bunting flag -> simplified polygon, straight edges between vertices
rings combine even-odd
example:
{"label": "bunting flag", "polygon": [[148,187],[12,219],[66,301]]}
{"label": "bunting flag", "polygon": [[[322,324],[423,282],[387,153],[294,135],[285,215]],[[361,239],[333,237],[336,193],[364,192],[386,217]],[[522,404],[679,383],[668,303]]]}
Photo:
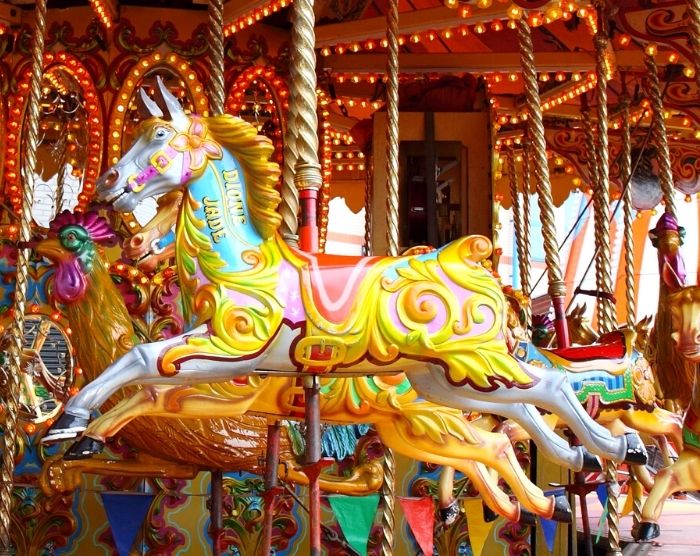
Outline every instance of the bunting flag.
{"label": "bunting flag", "polygon": [[542,518],[540,518],[540,523],[544,539],[548,550],[551,555],[554,549],[554,544],[557,531],[557,525],[558,525],[556,521]]}
{"label": "bunting flag", "polygon": [[378,493],[366,496],[356,497],[352,496],[336,495],[329,496],[328,500],[347,542],[362,556],[367,556],[367,543],[377,510],[379,499]]}
{"label": "bunting flag", "polygon": [[598,485],[596,489],[596,493],[601,505],[601,506],[605,507],[607,502],[608,496],[608,487],[607,483],[603,483]]}
{"label": "bunting flag", "polygon": [[633,506],[634,496],[631,487],[628,491],[626,498],[621,511],[621,516],[625,516],[630,514],[633,510]]}
{"label": "bunting flag", "polygon": [[101,493],[102,502],[105,510],[119,556],[128,556],[141,526],[154,498],[154,494],[128,493]]}
{"label": "bunting flag", "polygon": [[463,506],[467,520],[469,538],[472,550],[473,556],[481,556],[485,542],[491,531],[493,524],[485,522],[483,515],[483,508],[481,498],[468,498],[463,501]]}
{"label": "bunting flag", "polygon": [[432,556],[434,544],[434,520],[435,510],[433,499],[428,497],[418,498],[420,499],[399,497],[399,502],[411,530],[417,543],[425,556]]}

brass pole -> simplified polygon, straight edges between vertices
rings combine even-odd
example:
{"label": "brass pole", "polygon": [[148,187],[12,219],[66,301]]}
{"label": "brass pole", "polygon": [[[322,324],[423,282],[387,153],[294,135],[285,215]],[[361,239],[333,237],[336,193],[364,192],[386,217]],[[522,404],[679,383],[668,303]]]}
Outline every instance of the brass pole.
{"label": "brass pole", "polygon": [[[291,61],[289,65],[289,78],[288,82],[289,90],[287,120],[284,136],[282,178],[280,191],[282,199],[279,209],[282,219],[280,231],[286,242],[296,247],[298,246],[298,217],[300,205],[299,198],[299,192],[294,182],[294,168],[298,157],[298,153],[296,144],[298,132],[296,125],[296,116],[299,111],[298,105],[300,100],[297,89],[298,81],[296,64],[294,54],[297,48],[295,41],[297,36],[292,34]],[[295,28],[295,11],[292,9],[292,27]],[[285,117],[281,113],[280,118]]]}
{"label": "brass pole", "polygon": [[317,131],[318,125],[317,109],[315,35],[314,27],[315,17],[312,0],[298,0],[293,3],[294,21],[292,32],[292,65],[296,69],[292,77],[294,84],[292,89],[297,98],[297,113],[293,114],[294,119],[293,123],[297,133],[296,139],[297,159],[294,166],[294,183],[299,191],[301,205],[300,247],[309,252],[318,252],[317,198],[322,185],[321,168],[318,159],[319,140]]}
{"label": "brass pole", "polygon": [[[601,9],[598,24],[599,30],[595,37],[596,64],[597,130],[597,147],[596,151],[597,167],[597,181],[594,194],[595,234],[597,243],[596,260],[596,278],[598,291],[611,295],[612,289],[612,279],[609,223],[610,201],[608,121],[607,90],[608,72],[606,54],[608,43],[606,19]],[[610,297],[600,297],[597,301],[598,327],[603,332],[610,332],[616,327],[615,307]]]}
{"label": "brass pole", "polygon": [[645,54],[644,59],[647,70],[647,77],[646,84],[647,94],[651,103],[652,115],[652,131],[657,151],[658,174],[665,205],[665,212],[676,216],[673,188],[673,179],[670,160],[670,154],[665,124],[663,104],[657,66],[653,56]]}
{"label": "brass pole", "polygon": [[[398,83],[399,62],[398,58],[399,46],[399,21],[398,0],[389,0],[386,16],[387,58],[386,72],[387,76],[386,93],[387,121],[386,140],[387,144],[386,151],[387,156],[386,167],[387,181],[386,185],[387,197],[386,205],[387,211],[387,246],[389,256],[397,256],[399,248],[399,217],[398,213],[399,203],[399,128]],[[395,507],[395,458],[392,450],[384,445],[383,471],[384,477],[381,490],[382,506],[382,531],[381,556],[392,556],[394,551]]]}
{"label": "brass pole", "polygon": [[365,210],[365,222],[364,245],[363,251],[365,256],[370,256],[372,249],[372,217],[373,193],[373,158],[371,152],[367,157],[366,161],[365,180],[366,178],[364,204]]}
{"label": "brass pole", "polygon": [[[7,393],[2,425],[4,433],[2,437],[2,463],[0,491],[0,553],[11,554],[11,541],[10,528],[12,508],[12,493],[14,484],[15,452],[17,442],[18,410],[21,366],[24,337],[25,308],[28,283],[28,268],[30,253],[28,248],[18,248],[13,310],[8,351],[9,365],[8,383],[3,390]],[[26,146],[21,167],[23,182],[21,211],[19,226],[19,242],[29,242],[32,234],[31,226],[35,184],[34,173],[36,168],[39,139],[39,131],[41,88],[46,27],[46,0],[37,0],[35,4],[35,25],[34,38],[31,56],[31,74],[27,106]]]}
{"label": "brass pole", "polygon": [[[520,264],[520,277],[522,293],[530,300],[532,291],[531,278],[530,227],[530,220],[531,216],[530,203],[531,178],[530,167],[531,160],[530,157],[530,142],[526,140],[523,147],[522,180],[523,178],[523,206],[521,223],[522,237],[522,241],[518,241],[518,253]],[[525,313],[525,319],[526,331],[529,336],[531,332],[532,316],[532,306],[529,304],[524,307]]]}
{"label": "brass pole", "polygon": [[700,0],[688,0],[688,9],[689,35],[692,48],[693,60],[695,68],[695,74],[696,86],[700,92]]}
{"label": "brass pole", "polygon": [[627,317],[626,321],[628,328],[633,329],[636,321],[636,310],[634,292],[635,288],[634,271],[633,217],[633,212],[630,180],[632,168],[630,124],[629,120],[630,114],[630,101],[626,95],[621,99],[622,105],[622,149],[620,157],[620,180],[624,187],[622,200],[623,204],[624,236],[625,264],[626,306]]}
{"label": "brass pole", "polygon": [[520,48],[520,55],[528,112],[528,135],[533,145],[533,167],[538,195],[538,201],[542,222],[542,229],[549,286],[548,290],[554,308],[557,342],[559,347],[569,347],[569,341],[564,304],[566,291],[561,272],[555,226],[551,185],[548,168],[545,134],[533,49],[531,30],[526,20],[522,19],[518,21],[518,33]]}
{"label": "brass pole", "polygon": [[210,72],[208,84],[209,109],[212,116],[218,116],[224,113],[225,92],[224,85],[224,43],[223,20],[223,0],[209,0],[208,6],[209,24],[209,30],[208,41],[210,64]]}
{"label": "brass pole", "polygon": [[399,248],[398,211],[399,203],[398,181],[399,161],[399,123],[398,100],[398,70],[399,66],[398,55],[399,46],[398,41],[398,0],[389,0],[387,15],[387,36],[388,46],[386,97],[387,115],[387,128],[386,132],[387,150],[386,170],[387,174],[387,232],[388,254],[397,257]]}
{"label": "brass pole", "polygon": [[[61,213],[63,208],[65,193],[66,170],[67,154],[67,140],[63,140],[61,146],[61,150],[59,154],[57,178],[57,184],[55,200],[54,216],[55,216]],[[65,128],[63,130],[65,133]]]}
{"label": "brass pole", "polygon": [[[209,0],[208,4],[209,26],[208,44],[209,50],[209,65],[210,73],[207,87],[210,116],[221,116],[224,112],[225,93],[224,86],[224,43],[223,20],[223,0]],[[223,524],[223,474],[221,470],[212,470],[210,474],[211,478],[211,487],[210,510],[212,537],[212,556],[220,556],[222,552]]]}

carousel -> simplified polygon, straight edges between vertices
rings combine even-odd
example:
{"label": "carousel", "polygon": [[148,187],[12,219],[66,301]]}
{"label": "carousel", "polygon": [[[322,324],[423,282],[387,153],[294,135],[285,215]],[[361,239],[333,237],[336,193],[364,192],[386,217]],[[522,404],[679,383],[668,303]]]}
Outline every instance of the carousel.
{"label": "carousel", "polygon": [[433,556],[696,554],[700,548],[700,384],[695,384],[700,352],[700,178],[700,0],[240,0],[51,0],[0,1],[0,446],[0,555]]}

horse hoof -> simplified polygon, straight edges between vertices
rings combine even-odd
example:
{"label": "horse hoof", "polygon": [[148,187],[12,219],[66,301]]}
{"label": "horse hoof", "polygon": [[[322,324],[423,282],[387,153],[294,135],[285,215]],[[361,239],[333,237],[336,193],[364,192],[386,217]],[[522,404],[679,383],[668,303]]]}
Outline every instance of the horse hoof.
{"label": "horse hoof", "polygon": [[86,459],[102,452],[104,447],[104,443],[89,437],[85,436],[72,445],[66,452],[63,457],[64,460],[77,460]]}
{"label": "horse hoof", "polygon": [[602,472],[603,468],[600,460],[598,457],[584,449],[582,450],[583,460],[581,471],[590,472]]}
{"label": "horse hoof", "polygon": [[444,526],[449,526],[453,524],[456,520],[460,513],[459,506],[457,500],[453,500],[447,507],[441,508],[440,507],[438,511],[440,519]]}
{"label": "horse hoof", "polygon": [[483,506],[482,504],[483,510],[483,516],[484,522],[489,523],[494,521],[498,518],[498,514],[491,509],[491,508],[484,504]]}
{"label": "horse hoof", "polygon": [[520,515],[518,522],[524,526],[536,526],[536,515],[528,510],[521,508]]}
{"label": "horse hoof", "polygon": [[565,493],[555,494],[555,505],[551,520],[562,523],[572,523],[572,513],[568,498]]}
{"label": "horse hoof", "polygon": [[626,455],[623,463],[635,465],[645,465],[647,462],[647,451],[638,434],[634,433],[626,433],[625,437],[627,445]]}
{"label": "horse hoof", "polygon": [[57,421],[50,427],[45,435],[41,440],[41,444],[50,444],[70,439],[76,438],[85,431],[90,421],[86,418],[75,416],[64,412]]}
{"label": "horse hoof", "polygon": [[638,527],[633,533],[634,538],[639,542],[649,542],[656,538],[660,536],[660,528],[657,523],[647,522],[641,522]]}

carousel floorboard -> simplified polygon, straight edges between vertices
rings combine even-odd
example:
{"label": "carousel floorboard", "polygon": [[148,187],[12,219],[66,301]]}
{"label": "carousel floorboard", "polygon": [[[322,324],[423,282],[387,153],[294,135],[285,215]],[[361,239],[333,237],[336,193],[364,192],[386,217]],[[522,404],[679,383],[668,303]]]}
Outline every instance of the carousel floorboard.
{"label": "carousel floorboard", "polygon": [[[632,515],[621,517],[620,524],[621,541],[624,556],[700,556],[700,529],[697,525],[700,521],[700,502],[688,499],[684,500],[677,500],[673,499],[666,502],[660,522],[661,530],[661,536],[652,543],[639,544],[634,542],[630,533],[632,526]],[[591,530],[595,539],[602,512],[602,507],[594,494],[587,498],[590,516]],[[577,510],[578,520],[578,531],[582,532],[581,512]],[[606,541],[602,538],[608,534],[605,526],[601,535],[601,544]],[[620,497],[620,509],[624,504],[624,497]]]}

